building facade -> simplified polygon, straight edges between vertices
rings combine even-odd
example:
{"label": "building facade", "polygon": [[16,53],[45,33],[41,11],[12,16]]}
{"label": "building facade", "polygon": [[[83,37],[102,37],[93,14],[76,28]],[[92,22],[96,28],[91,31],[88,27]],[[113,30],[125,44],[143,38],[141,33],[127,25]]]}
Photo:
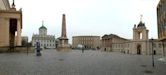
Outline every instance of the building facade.
{"label": "building facade", "polygon": [[130,54],[134,54],[149,55],[153,53],[154,54],[162,54],[163,49],[162,44],[162,42],[161,42],[156,39],[149,39],[149,35],[148,37],[149,33],[148,35],[149,30],[146,28],[145,23],[141,22],[143,21],[141,20],[138,25],[134,25],[133,30],[133,39],[125,39],[114,34],[106,35],[105,34],[102,38],[102,50],[107,51],[121,52]]}
{"label": "building facade", "polygon": [[113,34],[107,35],[107,34],[103,36],[102,35],[101,46],[102,50],[107,51],[117,51],[115,52],[119,51],[117,52],[122,51],[123,47],[122,49],[124,42],[128,41],[128,40],[118,36],[118,35]]}
{"label": "building facade", "polygon": [[149,39],[148,34],[149,30],[146,29],[145,22],[144,24],[141,20],[138,25],[134,25],[133,30],[133,34],[132,47],[132,51],[130,51],[134,54],[145,54],[143,53],[148,54],[149,54],[151,50],[150,51],[149,44]]}
{"label": "building facade", "polygon": [[8,0],[0,0],[0,10],[10,10],[10,5]]}
{"label": "building facade", "polygon": [[21,46],[22,44],[21,42],[22,38],[21,40],[22,26],[23,28],[22,23],[22,10],[20,9],[21,10],[16,10],[14,2],[13,1],[11,8],[8,0],[0,0],[0,47],[9,47],[10,49],[14,49],[15,46]]}
{"label": "building facade", "polygon": [[103,37],[102,35],[101,45],[101,49],[105,51],[111,51],[112,45],[112,39],[110,38],[114,35],[104,35]]}
{"label": "building facade", "polygon": [[163,42],[162,43],[163,50],[162,51],[164,57],[166,53],[166,48],[165,50],[166,46],[166,1],[164,0],[160,0],[157,6],[157,23],[158,37],[159,41]]}
{"label": "building facade", "polygon": [[166,1],[164,0],[160,0],[159,4],[158,2],[157,11],[157,22],[158,32],[158,36],[159,40],[165,40],[166,38]]}
{"label": "building facade", "polygon": [[85,49],[99,49],[100,47],[100,36],[73,36],[72,39],[72,46],[73,48],[77,48],[79,44],[80,45],[83,45]]}
{"label": "building facade", "polygon": [[33,34],[32,39],[32,46],[36,46],[36,42],[40,42],[41,49],[42,48],[56,48],[57,47],[57,43],[54,35],[47,35],[47,29],[42,23],[42,25],[39,29],[39,34]]}
{"label": "building facade", "polygon": [[27,46],[28,44],[28,36],[22,36],[22,46]]}
{"label": "building facade", "polygon": [[[149,30],[146,28],[145,23],[141,22],[143,21],[141,19],[138,25],[134,25],[133,30],[133,38],[130,42],[129,40],[128,43],[124,43],[129,45],[129,46],[128,50],[126,47],[125,50],[124,52],[126,53],[135,54],[149,55],[153,53],[154,54],[161,54],[162,52],[161,42],[160,42],[156,39],[149,39]],[[158,46],[159,45],[161,46]]]}

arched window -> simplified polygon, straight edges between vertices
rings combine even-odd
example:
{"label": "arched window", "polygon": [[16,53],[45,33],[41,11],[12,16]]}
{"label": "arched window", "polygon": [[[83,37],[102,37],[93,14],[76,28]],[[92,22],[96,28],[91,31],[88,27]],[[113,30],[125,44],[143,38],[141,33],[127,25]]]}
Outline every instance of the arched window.
{"label": "arched window", "polygon": [[139,34],[139,39],[142,39],[142,33]]}

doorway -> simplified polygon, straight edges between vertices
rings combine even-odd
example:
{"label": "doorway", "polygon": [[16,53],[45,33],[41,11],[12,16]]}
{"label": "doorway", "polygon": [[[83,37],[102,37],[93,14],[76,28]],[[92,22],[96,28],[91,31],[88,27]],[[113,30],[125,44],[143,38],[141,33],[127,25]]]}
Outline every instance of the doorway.
{"label": "doorway", "polygon": [[141,53],[141,45],[139,43],[137,46],[137,54],[140,55]]}
{"label": "doorway", "polygon": [[17,19],[10,19],[9,23],[10,21],[9,25],[10,23],[9,28],[9,43],[10,51],[13,51],[14,50],[15,42],[15,33],[17,30]]}

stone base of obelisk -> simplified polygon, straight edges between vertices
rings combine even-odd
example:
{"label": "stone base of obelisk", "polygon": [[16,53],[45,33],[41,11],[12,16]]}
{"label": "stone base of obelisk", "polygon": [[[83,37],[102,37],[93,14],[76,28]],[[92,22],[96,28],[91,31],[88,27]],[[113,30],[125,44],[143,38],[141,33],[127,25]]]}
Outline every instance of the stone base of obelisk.
{"label": "stone base of obelisk", "polygon": [[60,45],[57,47],[57,51],[62,51],[66,52],[71,51],[70,45]]}

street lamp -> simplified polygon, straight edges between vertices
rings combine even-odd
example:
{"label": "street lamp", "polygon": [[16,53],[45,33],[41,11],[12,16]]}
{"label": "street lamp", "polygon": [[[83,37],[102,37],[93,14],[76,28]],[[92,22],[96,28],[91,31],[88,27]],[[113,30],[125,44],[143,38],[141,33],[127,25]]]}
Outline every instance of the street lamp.
{"label": "street lamp", "polygon": [[165,57],[165,49],[164,51],[165,47],[164,45],[165,45],[164,41],[162,41],[162,42],[162,46],[163,50],[163,57]]}
{"label": "street lamp", "polygon": [[153,37],[151,40],[152,46],[152,65],[154,68],[154,55],[153,44],[153,39],[154,41]]}

